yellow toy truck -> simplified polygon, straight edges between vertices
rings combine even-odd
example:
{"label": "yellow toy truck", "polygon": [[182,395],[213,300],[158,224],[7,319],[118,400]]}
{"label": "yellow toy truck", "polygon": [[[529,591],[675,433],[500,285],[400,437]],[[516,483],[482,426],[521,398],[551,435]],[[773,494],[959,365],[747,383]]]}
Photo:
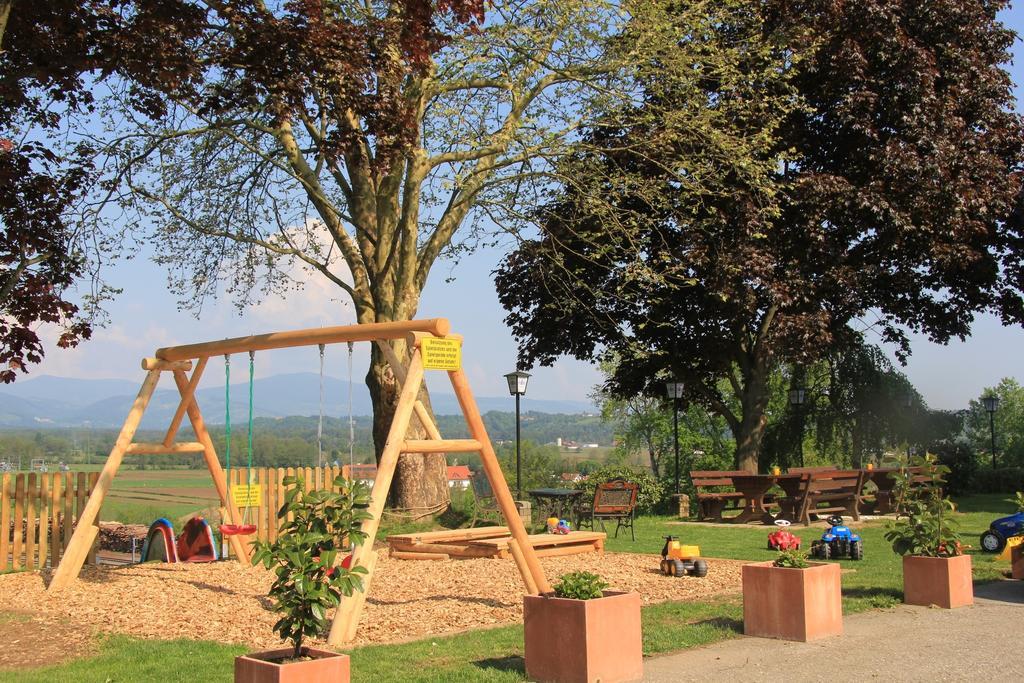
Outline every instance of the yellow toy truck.
{"label": "yellow toy truck", "polygon": [[693,545],[681,545],[676,536],[665,536],[666,542],[661,554],[660,572],[668,576],[683,576],[706,577],[708,570],[707,561],[700,559],[700,547]]}

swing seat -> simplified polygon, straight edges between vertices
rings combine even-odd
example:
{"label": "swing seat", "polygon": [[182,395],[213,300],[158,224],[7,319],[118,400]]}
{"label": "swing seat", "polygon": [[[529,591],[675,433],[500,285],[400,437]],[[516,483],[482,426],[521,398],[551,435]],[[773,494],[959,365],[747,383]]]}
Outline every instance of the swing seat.
{"label": "swing seat", "polygon": [[226,536],[245,535],[249,535],[254,534],[257,530],[257,526],[252,524],[221,524],[219,528],[222,535]]}

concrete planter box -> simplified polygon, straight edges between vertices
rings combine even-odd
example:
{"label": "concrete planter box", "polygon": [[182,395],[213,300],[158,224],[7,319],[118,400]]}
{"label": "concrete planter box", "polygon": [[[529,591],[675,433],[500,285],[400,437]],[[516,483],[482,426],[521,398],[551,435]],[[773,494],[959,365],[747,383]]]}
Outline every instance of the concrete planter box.
{"label": "concrete planter box", "polygon": [[1016,545],[1011,550],[1011,575],[1013,579],[1024,580],[1024,545]]}
{"label": "concrete planter box", "polygon": [[811,563],[810,567],[803,569],[773,567],[771,562],[744,564],[742,571],[744,630],[745,635],[805,642],[843,634],[841,599],[840,566],[832,563]]}
{"label": "concrete planter box", "polygon": [[350,661],[347,655],[319,649],[303,647],[301,651],[302,655],[313,658],[306,661],[294,662],[282,664],[278,661],[292,656],[293,648],[253,653],[235,658],[234,683],[350,683]]}
{"label": "concrete planter box", "polygon": [[528,679],[544,683],[612,683],[640,680],[643,675],[640,607],[640,594],[605,591],[605,597],[591,600],[581,600],[529,595],[524,597],[525,662]]}
{"label": "concrete planter box", "polygon": [[949,609],[973,604],[972,562],[969,554],[952,557],[908,556],[903,557],[904,600],[906,604],[925,606],[934,605]]}

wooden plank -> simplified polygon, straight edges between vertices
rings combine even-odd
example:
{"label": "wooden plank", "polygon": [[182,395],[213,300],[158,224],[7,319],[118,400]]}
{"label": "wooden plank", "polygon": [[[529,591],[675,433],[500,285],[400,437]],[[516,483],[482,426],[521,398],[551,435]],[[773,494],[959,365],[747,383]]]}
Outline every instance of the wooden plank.
{"label": "wooden plank", "polygon": [[9,543],[11,508],[13,495],[11,491],[11,477],[10,473],[3,473],[0,477],[0,570],[5,570],[9,569],[9,554],[10,550]]}
{"label": "wooden plank", "polygon": [[520,568],[521,574],[527,571],[533,578],[539,593],[550,593],[552,589],[532,547],[528,543],[526,530],[519,514],[489,438],[477,405],[463,370],[461,369],[447,372],[467,423],[470,437],[480,442],[482,446],[480,453],[481,462],[494,494],[497,504],[509,527],[512,535],[520,545],[522,558],[526,565],[526,571]]}
{"label": "wooden plank", "polygon": [[146,371],[154,370],[169,371],[177,370],[190,371],[193,365],[191,360],[181,361],[166,361],[155,358],[147,358],[142,358],[141,368]]}
{"label": "wooden plank", "polygon": [[449,555],[442,553],[413,552],[399,551],[391,550],[389,556],[396,559],[409,560],[446,560],[450,559]]}
{"label": "wooden plank", "polygon": [[[277,503],[274,511],[275,519],[274,525],[275,529],[279,529],[280,524],[282,520],[278,519],[276,516],[278,513],[279,508],[283,506],[285,501],[285,488],[282,482],[287,475],[287,470],[283,468],[278,468],[277,471],[278,476],[277,497]],[[275,539],[278,537],[275,531]]]}
{"label": "wooden plank", "polygon": [[380,339],[404,339],[408,333],[419,331],[442,337],[448,334],[451,326],[446,318],[375,323],[304,329],[240,337],[216,341],[161,348],[154,353],[158,359],[172,361],[246,352],[341,342],[374,341]]}
{"label": "wooden plank", "polygon": [[562,556],[595,552],[600,551],[596,546],[589,544],[585,545],[581,545],[541,548],[534,550],[535,554],[539,557],[547,557]]}
{"label": "wooden plank", "polygon": [[[295,468],[290,467],[285,469],[287,474],[286,476],[293,477],[297,476]],[[289,512],[287,516],[288,521],[294,521],[294,513]],[[284,498],[282,498],[282,505],[284,502]]]}
{"label": "wooden plank", "polygon": [[483,446],[476,439],[420,440],[410,440],[405,441],[401,451],[405,453],[440,453],[479,452]]}
{"label": "wooden plank", "polygon": [[273,542],[277,537],[277,521],[276,516],[278,504],[278,470],[273,468],[267,468],[268,488],[266,497],[267,515],[267,528],[268,542]]}
{"label": "wooden plank", "polygon": [[[355,549],[353,564],[366,567],[371,562],[376,562],[373,546],[384,508],[399,459],[401,444],[405,439],[424,374],[421,354],[418,350],[413,353],[407,372],[406,382],[402,385],[384,448],[382,452],[371,494],[371,500],[368,510],[369,518],[363,521],[361,530],[365,535],[364,543]],[[343,598],[336,612],[328,638],[328,644],[336,646],[349,641],[354,636],[366,593],[359,593],[355,596]],[[364,586],[367,591],[372,581],[372,570],[364,578]]]}
{"label": "wooden plank", "polygon": [[15,495],[14,499],[15,503],[13,520],[14,526],[12,549],[12,560],[11,564],[12,568],[16,570],[21,568],[23,564],[22,556],[23,546],[23,527],[22,523],[24,515],[25,495],[25,474],[18,474],[15,478]]}
{"label": "wooden plank", "polygon": [[423,544],[400,542],[389,543],[391,550],[411,552],[446,553],[453,557],[480,558],[494,558],[505,549],[493,547],[475,547],[467,545],[463,545],[436,543]]}
{"label": "wooden plank", "polygon": [[[570,545],[581,543],[593,543],[598,540],[605,540],[606,534],[602,532],[572,532],[564,535],[554,534],[535,534],[527,537],[531,546],[536,547]],[[472,540],[467,543],[472,546],[502,548],[508,547],[508,543],[511,537],[506,538],[499,538]]]}
{"label": "wooden plank", "polygon": [[163,446],[167,447],[171,446],[177,434],[188,407],[192,403],[196,389],[209,360],[209,357],[203,357],[198,360],[196,369],[192,374],[184,391],[180,392],[180,399],[179,404],[174,415],[163,440]]}
{"label": "wooden plank", "polygon": [[437,541],[468,541],[473,539],[492,538],[503,536],[511,537],[508,528],[503,526],[493,526],[489,527],[478,527],[470,529],[459,529],[389,535],[387,541],[395,540],[405,542],[418,542],[429,543]]}
{"label": "wooden plank", "polygon": [[[102,512],[102,507],[99,508],[92,525],[96,527],[97,533],[90,548],[86,561],[90,564],[96,564],[96,553],[98,549],[98,540],[100,516]],[[99,472],[93,472],[88,474],[87,493],[90,498],[98,483]]]}
{"label": "wooden plank", "polygon": [[35,472],[28,474],[26,494],[26,525],[25,548],[25,568],[32,569],[38,567],[35,556],[36,548],[36,523],[38,491],[38,476]]}
{"label": "wooden plank", "polygon": [[42,474],[40,484],[39,507],[38,540],[38,546],[39,568],[43,569],[47,567],[49,551],[48,535],[50,531],[49,514],[51,482],[53,478],[53,474]]}
{"label": "wooden plank", "polygon": [[265,542],[268,538],[268,526],[267,507],[266,503],[268,494],[268,485],[267,468],[260,468],[258,472],[258,482],[260,489],[259,505],[256,509],[256,523],[258,527],[258,539]]}
{"label": "wooden plank", "polygon": [[133,438],[161,374],[160,370],[151,370],[147,375],[100,475],[95,493],[90,497],[82,516],[85,522],[78,524],[60,564],[55,572],[48,591],[56,591],[64,587],[77,575],[87,555],[98,528],[93,526],[104,498],[119,468],[124,455]]}
{"label": "wooden plank", "polygon": [[61,517],[62,515],[61,506],[64,476],[60,473],[55,473],[52,479],[51,498],[51,528],[50,551],[52,556],[51,561],[51,567],[56,568],[58,565],[63,554],[63,547]]}
{"label": "wooden plank", "polygon": [[136,443],[130,444],[125,454],[134,455],[172,454],[191,453],[199,453],[204,451],[205,447],[202,443],[196,442],[181,442],[168,445],[156,443]]}
{"label": "wooden plank", "polygon": [[75,528],[74,501],[74,474],[70,472],[64,474],[65,479],[63,490],[63,522],[62,526],[63,544],[66,554],[72,540]]}

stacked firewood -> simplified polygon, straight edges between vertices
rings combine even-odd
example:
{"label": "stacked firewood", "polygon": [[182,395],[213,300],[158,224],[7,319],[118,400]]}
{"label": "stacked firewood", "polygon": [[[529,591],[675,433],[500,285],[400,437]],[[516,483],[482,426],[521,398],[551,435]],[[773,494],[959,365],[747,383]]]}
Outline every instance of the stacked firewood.
{"label": "stacked firewood", "polygon": [[136,539],[136,550],[140,550],[148,529],[147,525],[129,524],[123,524],[115,522],[100,522],[99,546],[101,550],[127,553],[132,551],[132,539]]}

